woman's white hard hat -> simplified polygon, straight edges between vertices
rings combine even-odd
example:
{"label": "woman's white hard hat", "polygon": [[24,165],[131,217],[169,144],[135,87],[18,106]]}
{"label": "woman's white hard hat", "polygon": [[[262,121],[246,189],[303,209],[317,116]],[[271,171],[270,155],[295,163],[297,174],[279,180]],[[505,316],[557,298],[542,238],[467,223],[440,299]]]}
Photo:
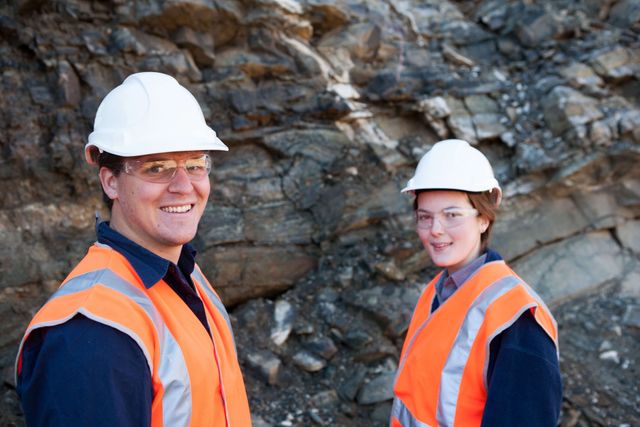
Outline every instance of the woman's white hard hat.
{"label": "woman's white hard hat", "polygon": [[494,176],[492,168],[487,158],[478,150],[465,141],[457,139],[451,139],[438,142],[422,157],[417,166],[414,175],[408,182],[402,192],[414,192],[418,190],[456,190],[468,192],[481,192],[498,190],[496,201],[499,205],[502,193],[498,182]]}
{"label": "woman's white hard hat", "polygon": [[228,151],[228,147],[217,137],[216,132],[206,124],[203,113],[195,97],[174,78],[166,74],[154,72],[143,72],[129,75],[121,85],[113,89],[103,100],[98,108],[94,123],[94,130],[89,136],[88,142],[85,147],[85,158],[91,164],[95,163],[91,157],[91,151],[97,149],[119,156],[128,157],[159,153],[183,151],[216,150]]}

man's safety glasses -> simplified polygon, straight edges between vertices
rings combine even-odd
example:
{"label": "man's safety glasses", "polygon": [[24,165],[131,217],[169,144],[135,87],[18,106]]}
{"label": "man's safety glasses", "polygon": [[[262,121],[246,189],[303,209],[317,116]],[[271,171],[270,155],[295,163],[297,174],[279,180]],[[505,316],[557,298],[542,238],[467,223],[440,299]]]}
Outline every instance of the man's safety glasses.
{"label": "man's safety glasses", "polygon": [[153,159],[149,160],[139,159],[129,159],[124,161],[124,172],[149,182],[156,183],[168,183],[174,178],[177,172],[180,167],[184,168],[191,181],[197,181],[208,177],[211,170],[211,158],[207,153],[197,157],[182,160],[168,159]]}
{"label": "man's safety glasses", "polygon": [[463,224],[466,218],[472,216],[478,216],[479,212],[473,208],[447,208],[435,213],[421,210],[416,211],[415,217],[416,221],[416,227],[420,229],[432,229],[435,220],[437,219],[444,228],[452,228]]}

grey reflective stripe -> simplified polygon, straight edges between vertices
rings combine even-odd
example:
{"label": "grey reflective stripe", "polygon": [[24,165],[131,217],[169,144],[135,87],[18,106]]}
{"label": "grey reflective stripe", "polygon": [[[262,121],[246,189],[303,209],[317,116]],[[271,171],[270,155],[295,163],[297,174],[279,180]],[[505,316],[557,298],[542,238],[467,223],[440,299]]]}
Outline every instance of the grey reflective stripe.
{"label": "grey reflective stripe", "polygon": [[205,278],[200,271],[198,267],[196,267],[192,274],[199,283],[201,284],[200,288],[204,290],[209,300],[212,302],[219,312],[224,318],[227,324],[233,340],[234,346],[234,351],[236,348],[235,343],[235,339],[233,333],[231,322],[227,311],[219,297],[215,293],[208,284]]}
{"label": "grey reflective stripe", "polygon": [[[432,427],[427,424],[420,421],[413,416],[409,410],[400,399],[396,397],[394,399],[391,413],[392,419],[394,418],[398,420],[403,427]],[[390,421],[390,427],[392,426],[392,421]]]}
{"label": "grey reflective stripe", "polygon": [[[208,298],[215,306],[218,311],[222,314],[225,319],[232,337],[234,346],[234,351],[237,355],[230,319],[226,310],[222,302],[208,285],[207,281],[200,271],[198,266],[195,266],[192,275],[200,285],[200,288],[204,290]],[[227,405],[227,398],[225,390],[222,368],[218,355],[218,351],[214,337],[212,335],[212,341],[219,377],[221,392],[221,396],[225,412],[226,425],[229,426],[230,421],[229,412]]]}
{"label": "grey reflective stripe", "polygon": [[[92,287],[102,285],[120,293],[137,303],[146,313],[152,321],[158,335],[160,350],[159,362],[156,370],[164,390],[162,402],[163,412],[163,424],[173,426],[189,426],[192,409],[190,380],[185,360],[181,349],[164,322],[160,314],[146,294],[108,269],[102,269],[77,276],[67,282],[52,295],[50,300],[67,295],[83,291]],[[153,376],[153,361],[147,348],[139,337],[126,327],[109,319],[104,319],[82,308],[77,311],[94,320],[115,328],[126,334],[136,341],[144,353]],[[31,326],[26,335],[33,329],[52,325],[45,322]],[[74,312],[71,316],[56,323],[63,323],[75,314]]]}
{"label": "grey reflective stripe", "polygon": [[439,427],[452,427],[454,423],[461,382],[464,371],[472,346],[483,323],[487,308],[501,296],[518,285],[520,281],[516,276],[506,276],[487,287],[478,296],[468,310],[452,346],[442,371],[441,376],[438,406],[436,412],[436,417]]}

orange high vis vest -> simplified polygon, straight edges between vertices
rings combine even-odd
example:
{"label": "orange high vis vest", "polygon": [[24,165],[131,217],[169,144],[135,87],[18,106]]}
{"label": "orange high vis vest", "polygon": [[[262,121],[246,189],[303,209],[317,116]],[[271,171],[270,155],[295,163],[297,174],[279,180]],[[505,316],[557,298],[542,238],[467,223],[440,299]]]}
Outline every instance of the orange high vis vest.
{"label": "orange high vis vest", "polygon": [[437,275],[426,288],[418,301],[404,343],[394,387],[394,399],[390,427],[467,427],[480,426],[487,396],[487,371],[489,360],[489,347],[493,338],[512,325],[526,310],[530,310],[538,323],[553,340],[557,348],[557,325],[549,310],[542,301],[502,260],[486,263],[481,267],[439,307],[432,314],[431,309],[436,292],[435,286],[442,274]]}
{"label": "orange high vis vest", "polygon": [[62,324],[79,313],[93,320],[114,328],[128,335],[138,344],[146,358],[152,378],[153,396],[151,411],[151,426],[210,426],[243,427],[252,425],[243,379],[239,366],[229,317],[220,299],[197,266],[191,277],[197,292],[203,302],[211,336],[206,331],[202,324],[175,292],[162,280],[147,290],[126,258],[108,246],[96,243],[32,320],[21,343],[16,364],[16,373],[20,376],[22,348],[33,329]]}

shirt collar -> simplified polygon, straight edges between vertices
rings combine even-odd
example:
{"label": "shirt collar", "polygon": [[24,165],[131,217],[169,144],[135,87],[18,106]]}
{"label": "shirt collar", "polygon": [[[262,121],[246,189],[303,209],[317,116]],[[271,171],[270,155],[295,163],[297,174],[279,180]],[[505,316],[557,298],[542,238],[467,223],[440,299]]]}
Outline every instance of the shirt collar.
{"label": "shirt collar", "polygon": [[[138,275],[146,288],[150,288],[166,276],[168,270],[172,262],[155,254],[127,238],[115,230],[110,227],[108,222],[104,221],[97,224],[97,239],[99,243],[108,245],[126,258]],[[196,251],[190,244],[184,244],[178,262],[178,268],[188,276],[194,271]]]}
{"label": "shirt collar", "polygon": [[456,289],[460,287],[474,272],[484,264],[487,257],[487,253],[483,253],[478,257],[464,267],[449,275],[447,271],[447,274],[451,279],[455,285]]}

